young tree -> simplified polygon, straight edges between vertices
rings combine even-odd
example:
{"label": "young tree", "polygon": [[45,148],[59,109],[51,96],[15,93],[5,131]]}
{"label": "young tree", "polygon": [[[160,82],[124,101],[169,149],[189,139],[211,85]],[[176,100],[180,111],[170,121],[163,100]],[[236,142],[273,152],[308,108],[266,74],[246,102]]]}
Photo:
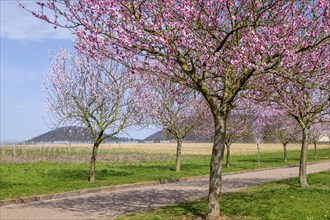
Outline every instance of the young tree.
{"label": "young tree", "polygon": [[318,158],[317,157],[317,144],[319,140],[319,139],[321,136],[321,131],[318,126],[318,124],[314,124],[313,126],[312,124],[309,135],[309,140],[313,143],[314,147],[314,159]]}
{"label": "young tree", "polygon": [[231,147],[232,143],[233,143],[239,140],[244,137],[244,136],[247,132],[247,124],[248,120],[247,119],[247,115],[236,110],[233,110],[229,115],[227,125],[227,130],[225,143],[226,147],[226,167],[228,168],[230,167]]}
{"label": "young tree", "polygon": [[135,108],[142,114],[144,115],[144,123],[158,125],[163,131],[166,136],[175,139],[177,143],[176,156],[176,164],[175,171],[179,172],[181,168],[181,153],[183,140],[189,135],[196,133],[196,128],[206,116],[201,98],[192,90],[179,84],[174,84],[157,76],[141,75],[139,80],[135,80],[137,84],[134,90],[136,102]]}
{"label": "young tree", "polygon": [[260,162],[260,146],[261,140],[262,142],[265,137],[265,129],[270,126],[275,118],[283,114],[283,111],[279,110],[276,109],[272,103],[269,103],[265,104],[261,102],[254,102],[250,96],[249,99],[245,98],[241,100],[240,105],[241,111],[245,112],[246,117],[248,122],[247,123],[249,126],[254,137],[257,147],[257,157],[258,165]]}
{"label": "young tree", "polygon": [[95,167],[97,152],[99,146],[103,140],[115,136],[128,125],[129,102],[130,102],[128,91],[129,82],[125,78],[125,70],[118,63],[111,61],[95,61],[90,56],[80,54],[66,50],[60,50],[54,57],[52,61],[50,70],[44,81],[43,88],[47,102],[52,121],[56,126],[67,123],[78,125],[85,125],[89,130],[93,138],[93,145],[90,163],[90,171],[89,182],[95,182]]}
{"label": "young tree", "polygon": [[264,129],[268,123],[268,119],[267,115],[259,114],[254,114],[253,116],[252,114],[250,118],[251,122],[252,132],[254,136],[257,147],[257,161],[259,165],[260,163],[260,143],[262,142],[264,134]]}
{"label": "young tree", "polygon": [[[257,0],[239,1],[210,0],[206,1],[133,1],[105,0],[101,1],[81,0],[70,1],[64,0],[50,0],[38,3],[43,11],[32,13],[37,17],[55,25],[70,28],[77,37],[78,41],[76,46],[82,51],[88,51],[93,57],[104,56],[113,57],[124,64],[126,59],[133,57],[136,62],[129,66],[135,71],[146,71],[154,74],[158,74],[167,79],[192,88],[200,93],[208,104],[214,119],[214,141],[211,159],[207,217],[211,218],[219,216],[222,178],[222,162],[225,145],[227,120],[229,112],[233,109],[235,100],[239,98],[241,91],[247,88],[249,83],[259,79],[257,75],[262,75],[276,66],[280,63],[287,65],[292,56],[298,60],[300,52],[305,52],[314,47],[322,47],[329,37],[328,13],[329,3],[322,1],[295,1],[277,0],[261,1]],[[54,19],[47,17],[47,8],[56,15]],[[60,24],[60,18],[65,18],[68,23]]]}
{"label": "young tree", "polygon": [[293,118],[286,114],[279,114],[273,118],[272,119],[271,123],[274,130],[275,135],[278,140],[282,143],[283,147],[283,156],[284,162],[287,162],[287,144],[292,141],[299,139],[296,137],[300,134],[300,129],[298,124]]}

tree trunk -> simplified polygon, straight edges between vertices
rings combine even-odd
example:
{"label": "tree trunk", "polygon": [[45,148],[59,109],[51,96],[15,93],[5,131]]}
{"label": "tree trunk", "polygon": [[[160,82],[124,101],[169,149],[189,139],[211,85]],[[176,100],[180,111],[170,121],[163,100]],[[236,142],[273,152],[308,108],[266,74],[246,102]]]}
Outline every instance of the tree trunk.
{"label": "tree trunk", "polygon": [[285,142],[284,144],[283,142],[284,154],[284,162],[287,162],[287,142]]}
{"label": "tree trunk", "polygon": [[300,185],[302,188],[307,187],[308,187],[308,185],[306,173],[307,155],[308,151],[308,137],[309,129],[305,127],[304,129],[303,127],[303,135],[302,144],[300,161],[299,174]]}
{"label": "tree trunk", "polygon": [[231,143],[226,142],[226,147],[227,151],[226,156],[226,168],[229,168],[230,166],[230,151]]}
{"label": "tree trunk", "polygon": [[89,182],[95,182],[95,174],[96,164],[95,166],[96,162],[97,151],[98,149],[99,143],[94,143],[93,147],[92,152],[90,163],[90,171]]}
{"label": "tree trunk", "polygon": [[177,139],[177,143],[176,158],[176,168],[175,170],[176,172],[180,172],[181,162],[181,155],[182,143],[182,139]]}
{"label": "tree trunk", "polygon": [[314,159],[318,158],[317,157],[317,141],[314,141]]}
{"label": "tree trunk", "polygon": [[217,116],[219,117],[215,117],[215,131],[213,147],[211,158],[210,167],[209,187],[208,202],[208,208],[206,213],[207,219],[215,219],[219,217],[220,213],[221,187],[222,189],[222,164],[225,146],[225,132],[226,128],[225,126],[226,122],[225,121],[225,117]]}
{"label": "tree trunk", "polygon": [[257,142],[257,158],[258,166],[260,163],[260,149],[259,142]]}

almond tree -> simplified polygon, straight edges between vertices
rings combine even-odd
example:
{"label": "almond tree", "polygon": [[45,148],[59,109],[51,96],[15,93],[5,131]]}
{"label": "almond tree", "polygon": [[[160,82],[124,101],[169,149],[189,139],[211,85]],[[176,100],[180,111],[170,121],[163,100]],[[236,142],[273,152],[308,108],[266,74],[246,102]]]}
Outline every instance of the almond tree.
{"label": "almond tree", "polygon": [[[330,117],[330,44],[327,44],[319,48],[314,48],[308,53],[303,53],[300,57],[299,61],[291,64],[289,69],[288,66],[279,66],[275,69],[273,69],[275,75],[266,77],[262,80],[268,87],[259,87],[259,91],[255,93],[256,97],[262,97],[257,100],[264,100],[267,106],[271,102],[276,108],[284,111],[298,122],[302,130],[302,143],[299,174],[301,187],[307,187],[308,185],[306,173],[307,154],[310,130],[313,124],[329,121]],[[281,72],[291,73],[285,77]]]}
{"label": "almond tree", "polygon": [[299,126],[295,120],[291,117],[286,114],[280,114],[271,119],[273,120],[271,122],[275,135],[278,140],[282,143],[283,147],[283,156],[284,162],[287,162],[287,144],[292,141],[298,139],[297,137],[299,136],[300,130]]}
{"label": "almond tree", "polygon": [[192,135],[197,132],[195,128],[211,114],[206,115],[204,111],[205,107],[200,98],[190,89],[179,84],[174,84],[156,76],[140,75],[140,80],[135,79],[136,84],[134,89],[135,109],[140,112],[140,114],[144,115],[144,119],[142,123],[157,125],[161,128],[167,137],[175,139],[177,143],[176,156],[176,166],[175,171],[179,172],[181,168],[181,154],[183,141],[188,135]]}
{"label": "almond tree", "polygon": [[236,142],[243,138],[244,136],[247,132],[247,126],[248,124],[247,115],[243,114],[236,110],[233,110],[229,115],[227,126],[225,145],[226,145],[226,167],[228,168],[230,167],[231,147],[232,143]]}
{"label": "almond tree", "polygon": [[[239,98],[243,90],[249,88],[249,82],[257,82],[263,83],[259,76],[264,74],[280,64],[289,67],[291,62],[296,62],[302,52],[307,53],[311,48],[324,46],[329,38],[329,1],[318,1],[254,0],[236,0],[178,1],[174,0],[164,1],[158,0],[154,1],[92,0],[50,0],[38,3],[42,11],[32,13],[37,17],[58,27],[70,28],[77,37],[76,47],[83,51],[87,51],[94,57],[105,56],[112,57],[126,65],[136,72],[145,71],[152,74],[157,74],[169,80],[189,87],[199,92],[208,104],[214,120],[214,141],[211,159],[207,218],[219,217],[222,179],[222,162],[225,146],[227,118],[229,113],[234,107],[235,100]],[[136,61],[128,65],[125,60],[132,58]],[[291,72],[281,72],[281,75],[291,76]],[[47,16],[49,9],[56,17]],[[64,18],[66,22],[59,22]]]}
{"label": "almond tree", "polygon": [[128,89],[129,83],[125,78],[125,71],[118,63],[111,61],[95,61],[90,56],[80,54],[66,50],[60,50],[53,58],[50,70],[44,81],[43,88],[52,122],[57,126],[64,124],[84,125],[88,128],[93,138],[93,145],[90,164],[90,169],[89,182],[95,182],[95,165],[98,147],[106,139],[115,136],[123,129],[128,126],[129,100]]}
{"label": "almond tree", "polygon": [[265,127],[270,124],[270,119],[274,114],[273,109],[268,109],[265,107],[264,109],[261,105],[256,105],[251,108],[252,109],[252,113],[249,117],[253,135],[254,135],[255,140],[257,147],[257,159],[258,165],[260,162],[260,144],[263,140]]}
{"label": "almond tree", "polygon": [[277,110],[276,110],[273,105],[266,103],[269,105],[261,105],[264,103],[260,102],[256,102],[252,100],[254,97],[249,97],[245,96],[245,97],[241,99],[239,103],[239,107],[241,114],[245,115],[246,121],[245,123],[247,128],[249,128],[251,132],[252,133],[257,146],[257,159],[258,165],[260,162],[260,144],[262,141],[264,137],[265,133],[265,128],[270,125],[271,125],[272,121],[272,119],[282,112]]}

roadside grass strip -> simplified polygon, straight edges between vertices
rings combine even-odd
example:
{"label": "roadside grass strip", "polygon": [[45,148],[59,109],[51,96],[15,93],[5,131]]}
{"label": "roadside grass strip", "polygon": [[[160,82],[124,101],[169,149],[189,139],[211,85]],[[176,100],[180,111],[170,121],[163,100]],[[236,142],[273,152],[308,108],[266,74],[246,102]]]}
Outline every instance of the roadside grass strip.
{"label": "roadside grass strip", "polygon": [[[89,162],[85,161],[80,163],[68,162],[41,161],[30,163],[17,163],[3,162],[0,166],[0,200],[5,200],[33,196],[67,192],[78,190],[88,189],[125,184],[151,181],[174,180],[181,178],[197,176],[208,175],[209,171],[210,156],[206,155],[184,155],[182,161],[181,173],[174,172],[175,164],[175,155],[170,156],[166,155],[167,159],[143,162],[98,162],[96,166],[96,183],[88,183],[89,169]],[[256,155],[233,155],[231,161],[231,167],[222,169],[224,173],[246,171],[274,167],[294,166],[299,164],[300,151],[288,151],[288,162],[283,162],[282,156],[282,152],[261,153],[261,161],[258,165]],[[309,152],[308,163],[329,160],[330,156],[330,148],[318,149],[318,155],[317,159],[313,159],[312,149]]]}

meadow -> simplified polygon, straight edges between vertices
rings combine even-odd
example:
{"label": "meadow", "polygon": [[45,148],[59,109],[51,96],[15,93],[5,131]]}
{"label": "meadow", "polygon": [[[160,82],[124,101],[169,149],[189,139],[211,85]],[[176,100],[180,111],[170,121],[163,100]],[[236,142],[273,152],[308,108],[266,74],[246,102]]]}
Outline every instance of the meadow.
{"label": "meadow", "polygon": [[[84,162],[88,161],[91,153],[92,144],[45,144],[27,145],[23,144],[21,145],[16,145],[0,146],[0,162],[11,162],[15,163],[24,162],[34,162],[44,160],[56,162],[66,162],[70,161],[74,162]],[[161,160],[160,155],[166,160],[176,153],[176,143],[107,143],[105,144],[101,144],[98,151],[98,160],[121,162],[136,162],[154,160]],[[212,149],[212,143],[183,143],[182,151],[182,155],[211,155]],[[231,147],[231,155],[252,155],[257,153],[257,149],[256,144],[250,143],[234,143]],[[260,153],[274,152],[278,152],[283,150],[282,144],[262,143],[260,146]],[[287,147],[288,151],[296,150],[300,150],[301,146],[300,144],[289,144]],[[318,149],[330,148],[330,143],[322,143],[318,145]],[[309,144],[309,149],[313,149],[313,146]]]}
{"label": "meadow", "polygon": [[[207,175],[209,171],[211,144],[184,143],[183,148],[181,173],[175,173],[175,151],[176,145],[171,143],[162,144],[106,144],[101,146],[97,161],[96,172],[96,182],[92,184],[88,182],[90,151],[89,145],[69,146],[45,146],[9,146],[1,148],[1,155],[0,200],[30,196],[71,191],[123,184],[151,181],[170,180],[187,177]],[[261,161],[257,164],[256,146],[252,144],[233,144],[232,151],[231,167],[222,169],[224,173],[258,169],[271,167],[290,166],[299,164],[299,145],[288,145],[288,162],[284,162],[281,144],[269,144],[261,145]],[[310,148],[308,162],[328,160],[330,156],[330,149],[328,144],[319,145],[317,160],[313,158],[313,149]]]}
{"label": "meadow", "polygon": [[[104,149],[125,150],[134,152],[157,153],[161,153],[176,154],[176,143],[112,143],[110,144],[101,144],[100,148],[106,150]],[[186,142],[183,143],[182,154],[203,155],[210,155],[212,151],[212,143],[192,143]],[[233,155],[250,154],[255,154],[257,151],[257,147],[255,143],[233,143],[231,148],[231,152]],[[270,152],[281,151],[283,148],[282,144],[276,143],[261,143],[260,146],[260,151],[265,152]],[[296,143],[294,144],[288,144],[288,150],[300,150],[301,144]],[[330,148],[330,143],[320,143],[317,148]],[[309,145],[309,149],[312,149],[313,145]]]}

